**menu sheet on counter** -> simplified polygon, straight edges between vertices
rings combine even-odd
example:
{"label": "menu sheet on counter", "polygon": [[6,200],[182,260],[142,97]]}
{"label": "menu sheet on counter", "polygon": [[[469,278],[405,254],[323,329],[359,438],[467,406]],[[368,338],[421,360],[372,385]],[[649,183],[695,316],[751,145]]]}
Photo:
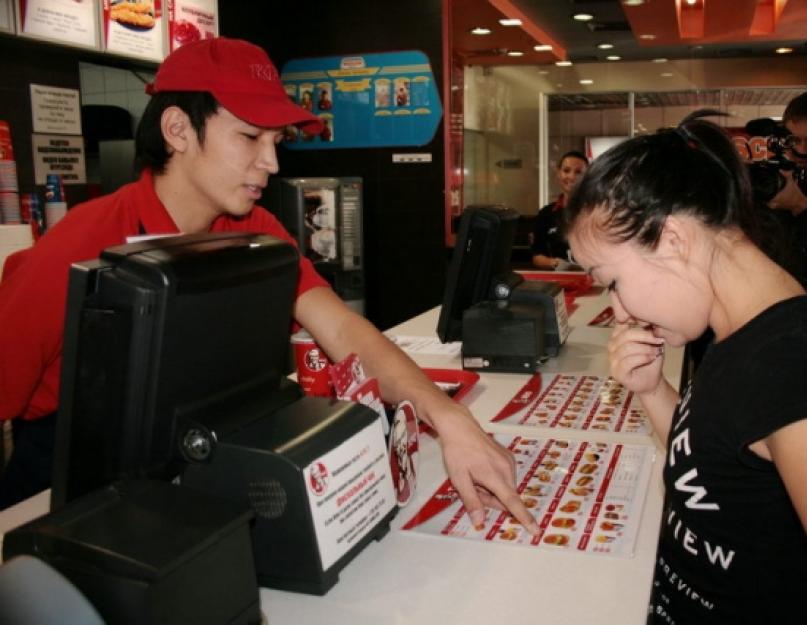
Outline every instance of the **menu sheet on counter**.
{"label": "menu sheet on counter", "polygon": [[404,525],[402,529],[433,535],[598,555],[632,558],[655,453],[653,446],[532,438],[497,435],[496,440],[513,452],[516,459],[517,489],[522,499],[539,524],[540,530],[536,536],[530,535],[516,519],[506,512],[489,509],[484,527],[479,530],[475,529],[450,482],[446,480],[414,516]]}
{"label": "menu sheet on counter", "polygon": [[627,433],[648,435],[652,433],[652,427],[636,396],[611,377],[577,374],[535,374],[527,382],[492,420],[496,422],[540,427]]}

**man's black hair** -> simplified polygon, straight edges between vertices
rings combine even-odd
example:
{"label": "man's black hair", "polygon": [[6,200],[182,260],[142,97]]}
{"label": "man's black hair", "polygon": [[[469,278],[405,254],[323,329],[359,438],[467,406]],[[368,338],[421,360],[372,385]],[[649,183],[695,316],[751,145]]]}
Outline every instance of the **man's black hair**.
{"label": "man's black hair", "polygon": [[581,151],[575,150],[570,150],[563,154],[558,161],[558,167],[560,167],[565,159],[570,157],[575,158],[581,160],[587,164],[589,164],[589,160]]}
{"label": "man's black hair", "polygon": [[220,106],[217,100],[208,92],[167,92],[154,93],[145,109],[138,126],[135,137],[135,166],[138,172],[147,167],[157,174],[163,173],[171,155],[168,150],[161,129],[161,115],[169,106],[176,106],[188,115],[192,126],[195,131],[200,144],[204,143],[206,120],[217,113]]}

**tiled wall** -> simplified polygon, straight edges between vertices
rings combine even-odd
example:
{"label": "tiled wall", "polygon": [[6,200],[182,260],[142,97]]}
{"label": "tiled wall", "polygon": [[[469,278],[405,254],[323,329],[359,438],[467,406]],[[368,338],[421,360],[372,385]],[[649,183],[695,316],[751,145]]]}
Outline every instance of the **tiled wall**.
{"label": "tiled wall", "polygon": [[133,132],[137,125],[149,98],[144,89],[145,82],[153,80],[153,74],[140,71],[134,72],[130,70],[102,66],[81,62],[79,66],[82,104],[111,105],[120,107],[129,111],[133,119]]}

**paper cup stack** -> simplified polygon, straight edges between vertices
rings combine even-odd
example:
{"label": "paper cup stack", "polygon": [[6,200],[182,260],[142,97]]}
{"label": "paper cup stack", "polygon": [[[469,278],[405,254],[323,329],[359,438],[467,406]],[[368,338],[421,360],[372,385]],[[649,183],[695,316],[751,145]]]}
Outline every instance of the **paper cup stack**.
{"label": "paper cup stack", "polygon": [[7,122],[0,120],[0,223],[9,224],[20,224],[20,205],[19,201],[17,173],[11,141],[10,130]]}

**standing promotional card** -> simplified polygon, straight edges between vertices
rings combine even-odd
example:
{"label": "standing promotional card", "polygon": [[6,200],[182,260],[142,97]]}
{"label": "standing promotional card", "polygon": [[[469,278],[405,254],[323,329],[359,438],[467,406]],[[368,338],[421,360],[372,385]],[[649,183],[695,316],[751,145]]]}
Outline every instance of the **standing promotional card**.
{"label": "standing promotional card", "polygon": [[517,489],[525,505],[538,522],[540,530],[536,536],[530,535],[517,520],[507,512],[489,509],[483,529],[475,529],[449,481],[445,481],[415,515],[404,525],[402,529],[433,535],[598,555],[632,558],[655,453],[651,446],[500,436],[495,438],[516,456]]}

